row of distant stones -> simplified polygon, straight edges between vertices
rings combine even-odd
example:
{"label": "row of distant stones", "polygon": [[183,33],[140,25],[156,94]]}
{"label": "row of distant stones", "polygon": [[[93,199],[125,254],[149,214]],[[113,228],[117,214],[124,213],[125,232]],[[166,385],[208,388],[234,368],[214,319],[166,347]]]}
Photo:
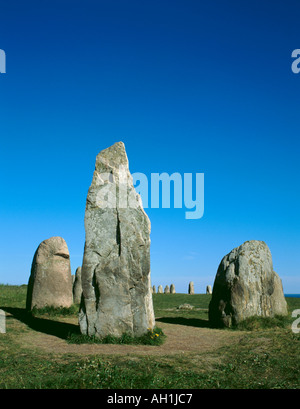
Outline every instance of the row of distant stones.
{"label": "row of distant stones", "polygon": [[[164,289],[162,285],[159,285],[156,291],[156,285],[154,285],[152,286],[150,290],[151,290],[152,294],[158,293],[159,294],[175,294],[176,292],[174,283],[169,286],[170,285],[166,285]],[[193,295],[195,294],[194,285],[195,284],[191,281],[189,284],[188,289],[188,294]],[[207,285],[206,288],[206,294],[212,294],[212,287],[209,285]]]}
{"label": "row of distant stones", "polygon": [[[66,241],[60,237],[51,237],[40,244],[34,256],[32,264],[32,269],[28,285],[27,300],[27,309],[42,308],[50,305],[56,307],[69,307],[73,304],[80,304],[83,293],[82,289],[81,266],[76,269],[75,275],[71,275],[70,255]],[[151,294],[176,294],[175,285],[166,285],[164,289],[162,285],[158,286],[157,290],[154,284],[150,289]],[[194,283],[191,281],[188,286],[188,294],[195,295],[194,287]],[[212,294],[212,290],[210,284],[206,288],[206,294]]]}
{"label": "row of distant stones", "polygon": [[[62,237],[51,237],[40,244],[34,256],[28,285],[27,308],[50,306],[69,307],[74,302],[80,302],[78,317],[81,334],[99,337],[109,335],[120,336],[125,332],[137,337],[154,328],[155,323],[150,272],[150,221],[143,208],[140,195],[134,189],[132,176],[129,171],[128,160],[123,142],[119,142],[97,154],[95,169],[91,185],[88,192],[84,219],[86,238],[82,265],[77,271],[74,284],[74,297],[68,246]],[[275,315],[287,315],[287,307],[280,278],[274,271],[270,250],[264,241],[251,240],[234,249],[222,259],[215,278],[209,309],[209,320],[213,326],[231,326],[251,316],[271,317]],[[194,294],[193,283],[190,283],[189,293]],[[130,206],[124,206],[124,198],[130,202]]]}

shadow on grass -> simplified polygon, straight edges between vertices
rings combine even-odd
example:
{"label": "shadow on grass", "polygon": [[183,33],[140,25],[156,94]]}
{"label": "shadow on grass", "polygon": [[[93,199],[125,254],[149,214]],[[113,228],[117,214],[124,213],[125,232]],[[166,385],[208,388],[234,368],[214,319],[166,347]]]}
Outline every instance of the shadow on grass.
{"label": "shadow on grass", "polygon": [[160,317],[162,318],[157,318],[156,321],[161,322],[179,325],[191,326],[195,327],[206,328],[212,328],[208,320],[201,319],[195,318],[172,317]]}
{"label": "shadow on grass", "polygon": [[41,332],[49,335],[53,335],[62,339],[67,339],[70,334],[80,334],[79,326],[74,324],[66,323],[48,319],[35,317],[29,312],[23,308],[1,307],[0,308],[10,314],[16,319],[27,325],[30,328],[38,332]]}

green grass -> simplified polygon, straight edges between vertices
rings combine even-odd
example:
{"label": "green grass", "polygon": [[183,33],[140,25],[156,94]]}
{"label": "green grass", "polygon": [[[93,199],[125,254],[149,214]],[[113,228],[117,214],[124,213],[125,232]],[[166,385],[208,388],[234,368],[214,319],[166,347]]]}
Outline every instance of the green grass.
{"label": "green grass", "polygon": [[12,285],[0,284],[0,308],[3,307],[15,307],[25,308],[27,291],[27,285],[18,286]]}
{"label": "green grass", "polygon": [[66,316],[71,316],[77,314],[79,309],[77,305],[73,305],[70,307],[62,307],[46,306],[42,308],[38,308],[34,307],[31,312],[31,314],[35,317],[47,316],[51,317]]}
{"label": "green grass", "polygon": [[[50,354],[36,347],[34,341],[40,333],[55,335],[66,341],[71,328],[71,334],[76,338],[75,326],[63,321],[76,316],[78,309],[76,305],[76,313],[63,311],[39,311],[37,316],[27,314],[25,310],[26,287],[0,285],[0,308],[7,311],[7,334],[0,334],[0,388],[67,389],[109,388],[114,389],[159,389],[163,388],[180,389],[224,388],[237,389],[259,388],[264,389],[300,389],[300,336],[291,331],[291,322],[296,319],[291,317],[291,312],[296,309],[300,309],[300,299],[287,298],[289,317],[285,318],[264,319],[254,318],[246,321],[237,329],[209,330],[207,312],[210,296],[202,294],[191,295],[183,294],[157,294],[153,295],[155,314],[159,322],[170,322],[178,324],[178,331],[184,331],[187,324],[197,327],[203,327],[212,332],[212,336],[221,336],[225,333],[235,335],[234,341],[211,351],[201,351],[192,353],[143,356],[134,354],[126,355],[86,355],[54,352]],[[23,345],[18,340],[25,335],[32,338],[32,346]],[[193,310],[179,310],[178,306],[185,303],[193,305]],[[108,342],[120,342],[112,339]]]}
{"label": "green grass", "polygon": [[250,317],[244,320],[235,326],[234,325],[233,329],[251,331],[267,329],[284,328],[292,321],[288,315],[287,317],[278,315],[274,317]]}
{"label": "green grass", "polygon": [[80,334],[75,334],[73,333],[69,335],[67,341],[73,344],[91,344],[95,343],[100,344],[117,344],[140,345],[162,345],[166,337],[161,328],[156,327],[152,330],[148,330],[147,333],[139,337],[134,337],[126,333],[119,337],[108,335],[102,338]]}

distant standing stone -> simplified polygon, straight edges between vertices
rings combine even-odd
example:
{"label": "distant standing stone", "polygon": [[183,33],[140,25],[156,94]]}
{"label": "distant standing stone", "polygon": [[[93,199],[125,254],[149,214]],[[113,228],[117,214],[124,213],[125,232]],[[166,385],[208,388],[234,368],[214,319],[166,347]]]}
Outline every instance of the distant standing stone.
{"label": "distant standing stone", "polygon": [[207,285],[206,290],[206,294],[212,294],[212,289],[211,285]]}
{"label": "distant standing stone", "polygon": [[225,326],[229,327],[242,321],[251,316],[272,317],[275,315],[287,315],[287,304],[283,292],[282,284],[278,275],[274,272],[271,253],[267,245],[262,241],[251,240],[244,243],[240,246],[234,249],[222,259],[217,272],[213,288],[212,297],[209,307],[209,319],[212,324],[216,326]]}
{"label": "distant standing stone", "polygon": [[162,294],[163,292],[163,288],[161,284],[160,286],[159,284],[157,293]]}
{"label": "distant standing stone", "polygon": [[74,282],[73,285],[73,302],[76,304],[80,304],[81,300],[82,293],[81,274],[81,266],[76,269]]}
{"label": "distant standing stone", "polygon": [[152,288],[153,294],[157,293],[156,292],[156,287],[154,284]]}
{"label": "distant standing stone", "polygon": [[191,281],[189,284],[188,293],[192,295],[194,294],[194,283]]}
{"label": "distant standing stone", "polygon": [[169,294],[170,293],[170,289],[168,285],[166,285],[164,291],[165,294]]}
{"label": "distant standing stone", "polygon": [[175,289],[175,285],[173,284],[171,284],[170,288],[170,292],[171,294],[175,294],[176,293]]}
{"label": "distant standing stone", "polygon": [[46,306],[63,307],[69,307],[73,304],[72,282],[69,251],[67,245],[64,239],[60,237],[51,237],[40,244],[35,253],[32,264],[30,277],[28,284],[26,306],[30,311],[33,307],[42,308]]}

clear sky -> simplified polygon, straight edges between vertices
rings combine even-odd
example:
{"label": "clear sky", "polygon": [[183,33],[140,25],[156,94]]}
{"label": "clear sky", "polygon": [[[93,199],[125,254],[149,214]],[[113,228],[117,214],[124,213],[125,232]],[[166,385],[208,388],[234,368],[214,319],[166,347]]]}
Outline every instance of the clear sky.
{"label": "clear sky", "polygon": [[195,292],[204,292],[207,284],[212,284],[221,258],[244,241],[253,239],[265,241],[271,250],[274,268],[282,279],[285,293],[300,293],[299,184],[299,152],[300,74],[294,74],[291,69],[293,49],[300,48],[300,1],[258,0],[206,0],[104,0],[12,0],[0,2],[0,48],[6,52],[6,74],[0,74],[0,176],[1,180],[0,207],[0,282],[14,284],[27,283],[34,253],[40,242],[52,236],[63,236],[70,250],[72,274],[81,263],[85,238],[84,225],[85,200],[98,153],[119,140],[125,143],[131,172],[154,173],[204,173],[205,183],[204,216],[197,220],[185,220],[185,209],[146,209],[152,223],[151,244],[151,282],[157,286],[174,283],[178,292],[186,292],[190,281],[195,281]]}

